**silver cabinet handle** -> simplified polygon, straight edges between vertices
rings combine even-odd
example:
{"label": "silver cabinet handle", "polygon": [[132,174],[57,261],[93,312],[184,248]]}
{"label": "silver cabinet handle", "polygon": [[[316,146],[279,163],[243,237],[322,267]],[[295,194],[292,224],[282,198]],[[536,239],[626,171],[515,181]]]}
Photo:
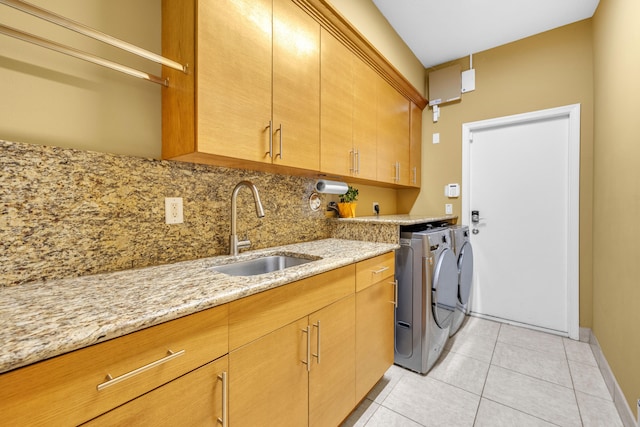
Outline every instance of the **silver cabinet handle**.
{"label": "silver cabinet handle", "polygon": [[160,359],[117,377],[113,378],[110,374],[107,374],[106,379],[107,381],[97,385],[97,390],[99,391],[123,381],[139,374],[160,365],[168,362],[173,359],[185,354],[185,350],[181,350],[177,352],[174,352],[168,349],[167,356]]}
{"label": "silver cabinet handle", "polygon": [[307,334],[307,349],[306,354],[307,358],[306,361],[302,361],[302,363],[307,365],[307,371],[310,372],[311,368],[311,362],[310,364],[311,355],[311,351],[310,346],[311,342],[310,331],[310,326],[307,326],[306,329],[302,329],[302,332]]}
{"label": "silver cabinet handle", "polygon": [[355,173],[359,175],[360,171],[360,160],[359,149],[356,149],[355,152],[356,166]]}
{"label": "silver cabinet handle", "polygon": [[386,266],[376,270],[372,271],[372,274],[377,275],[375,274],[379,274],[385,271],[389,270],[390,267]]}
{"label": "silver cabinet handle", "polygon": [[277,131],[279,132],[279,154],[276,155],[276,157],[280,157],[280,159],[283,159],[283,128],[281,123]]}
{"label": "silver cabinet handle", "polygon": [[413,184],[417,184],[417,168],[415,165],[413,168],[413,177],[412,182]]}
{"label": "silver cabinet handle", "polygon": [[388,282],[394,286],[394,301],[390,301],[394,306],[396,309],[398,306],[398,281],[396,280],[393,281],[395,282]]}
{"label": "silver cabinet handle", "polygon": [[218,422],[222,424],[222,427],[228,427],[228,372],[222,372],[218,377],[219,380],[222,381],[222,412],[221,417],[217,418]]}
{"label": "silver cabinet handle", "polygon": [[270,119],[268,126],[264,129],[268,129],[269,131],[269,151],[266,152],[265,155],[269,155],[270,158],[273,158],[273,139],[272,126],[272,122]]}
{"label": "silver cabinet handle", "polygon": [[317,364],[320,364],[321,344],[321,337],[320,339],[321,332],[320,325],[320,321],[318,320],[316,324],[312,325],[317,328],[317,353],[312,355],[317,358]]}
{"label": "silver cabinet handle", "polygon": [[353,149],[349,151],[350,161],[350,167],[349,171],[354,174],[356,173],[356,169],[355,150]]}
{"label": "silver cabinet handle", "polygon": [[395,171],[393,179],[395,182],[399,182],[400,180],[400,162],[396,161],[394,165],[394,171]]}

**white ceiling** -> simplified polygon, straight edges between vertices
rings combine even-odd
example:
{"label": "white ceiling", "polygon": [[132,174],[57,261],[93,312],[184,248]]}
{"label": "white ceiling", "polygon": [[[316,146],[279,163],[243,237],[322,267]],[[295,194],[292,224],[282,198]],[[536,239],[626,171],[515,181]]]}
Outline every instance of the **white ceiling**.
{"label": "white ceiling", "polygon": [[511,42],[552,29],[592,17],[600,0],[372,0],[396,31],[423,64],[427,68]]}

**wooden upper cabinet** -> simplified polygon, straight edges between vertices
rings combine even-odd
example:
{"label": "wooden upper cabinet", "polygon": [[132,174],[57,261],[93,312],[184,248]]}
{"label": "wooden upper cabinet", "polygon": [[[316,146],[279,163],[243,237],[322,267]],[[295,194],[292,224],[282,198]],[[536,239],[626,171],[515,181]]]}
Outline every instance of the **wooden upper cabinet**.
{"label": "wooden upper cabinet", "polygon": [[422,134],[422,110],[411,101],[410,130],[410,185],[416,187],[420,187],[421,185]]}
{"label": "wooden upper cabinet", "polygon": [[354,147],[357,151],[357,177],[362,179],[377,180],[377,102],[377,93],[376,84],[379,76],[371,67],[358,58],[354,58],[354,102],[353,125],[353,141]]}
{"label": "wooden upper cabinet", "polygon": [[[164,0],[163,5],[164,32],[173,34],[174,38],[167,37],[162,52],[195,49],[195,96],[182,91],[177,98],[167,90],[164,95],[163,122],[167,122],[163,145],[163,157],[240,166],[241,162],[230,160],[237,159],[258,163],[277,164],[310,170],[319,170],[319,158],[320,24],[290,0],[224,0],[191,2]],[[195,8],[190,15],[195,22],[195,43],[188,43],[188,26],[192,24],[171,19],[172,15],[186,16],[182,8],[189,10]],[[177,82],[170,78],[174,87],[189,77],[176,75]],[[182,109],[195,99],[195,114],[192,109]],[[192,131],[182,122],[195,121]],[[194,140],[189,143],[180,143],[182,138]],[[190,130],[195,133],[195,137],[189,135]]]}
{"label": "wooden upper cabinet", "polygon": [[377,99],[375,87],[377,75],[373,69],[361,60],[341,42],[323,29],[321,41],[321,172],[353,177],[372,181],[376,181],[377,149],[376,121],[377,115]]}
{"label": "wooden upper cabinet", "polygon": [[[320,169],[320,24],[290,0],[273,0],[273,163],[316,171]],[[253,4],[253,0],[247,2]]]}
{"label": "wooden upper cabinet", "polygon": [[410,127],[410,102],[423,109],[427,102],[409,83],[324,0],[162,0],[162,53],[189,66],[187,74],[163,66],[163,74],[170,86],[162,89],[163,139],[162,158],[281,173],[307,175],[316,172],[399,186],[415,186],[409,151]]}
{"label": "wooden upper cabinet", "polygon": [[269,150],[269,122],[271,118],[272,74],[272,0],[239,1],[235,0],[197,1],[197,69],[196,124],[197,133],[196,144],[198,152],[254,161],[272,162],[266,154]]}
{"label": "wooden upper cabinet", "polygon": [[386,81],[379,77],[377,82],[378,94],[378,130],[377,151],[378,157],[377,172],[377,181],[406,186],[410,185],[409,151],[410,147],[410,101],[398,92]]}
{"label": "wooden upper cabinet", "polygon": [[321,139],[320,172],[347,176],[352,174],[354,170],[352,117],[354,109],[353,54],[346,46],[322,28],[321,35]]}

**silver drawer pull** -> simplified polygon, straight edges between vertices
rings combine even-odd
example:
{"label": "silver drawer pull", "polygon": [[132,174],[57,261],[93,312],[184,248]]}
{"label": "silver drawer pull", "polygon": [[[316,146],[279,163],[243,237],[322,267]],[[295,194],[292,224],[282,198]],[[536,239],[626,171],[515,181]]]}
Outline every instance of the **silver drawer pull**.
{"label": "silver drawer pull", "polygon": [[312,354],[312,356],[317,358],[317,364],[320,364],[321,344],[321,339],[320,334],[321,336],[320,324],[320,320],[318,320],[317,323],[312,325],[312,326],[317,328],[317,352],[316,354]]}
{"label": "silver drawer pull", "polygon": [[386,266],[374,271],[372,271],[372,274],[379,274],[385,271],[389,270],[390,267]]}
{"label": "silver drawer pull", "polygon": [[107,374],[105,383],[98,384],[97,389],[99,391],[125,380],[130,378],[150,369],[165,363],[173,359],[185,354],[185,350],[181,350],[176,352],[169,350],[167,352],[167,356],[136,369],[114,378],[109,374]]}
{"label": "silver drawer pull", "polygon": [[307,334],[306,343],[307,347],[306,352],[306,361],[301,361],[302,363],[307,365],[307,371],[310,372],[311,370],[311,336],[310,338],[311,333],[310,326],[308,326],[304,329],[302,329],[302,332]]}
{"label": "silver drawer pull", "polygon": [[218,375],[218,380],[222,381],[222,416],[216,420],[224,427],[228,427],[228,374],[226,371]]}
{"label": "silver drawer pull", "polygon": [[398,304],[398,281],[396,280],[393,282],[388,282],[394,286],[394,301],[390,301],[394,306],[397,310]]}

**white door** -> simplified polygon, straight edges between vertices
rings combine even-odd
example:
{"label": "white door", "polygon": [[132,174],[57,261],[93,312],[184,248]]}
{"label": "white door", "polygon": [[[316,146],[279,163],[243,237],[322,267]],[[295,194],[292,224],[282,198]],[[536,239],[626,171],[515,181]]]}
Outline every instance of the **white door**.
{"label": "white door", "polygon": [[[511,323],[519,324],[578,339],[578,288],[579,154],[579,104],[566,107],[471,123],[463,124],[463,224],[469,224],[472,231],[471,240],[474,250],[474,281],[471,299],[471,313]],[[471,211],[479,211],[479,222],[472,223]]]}

